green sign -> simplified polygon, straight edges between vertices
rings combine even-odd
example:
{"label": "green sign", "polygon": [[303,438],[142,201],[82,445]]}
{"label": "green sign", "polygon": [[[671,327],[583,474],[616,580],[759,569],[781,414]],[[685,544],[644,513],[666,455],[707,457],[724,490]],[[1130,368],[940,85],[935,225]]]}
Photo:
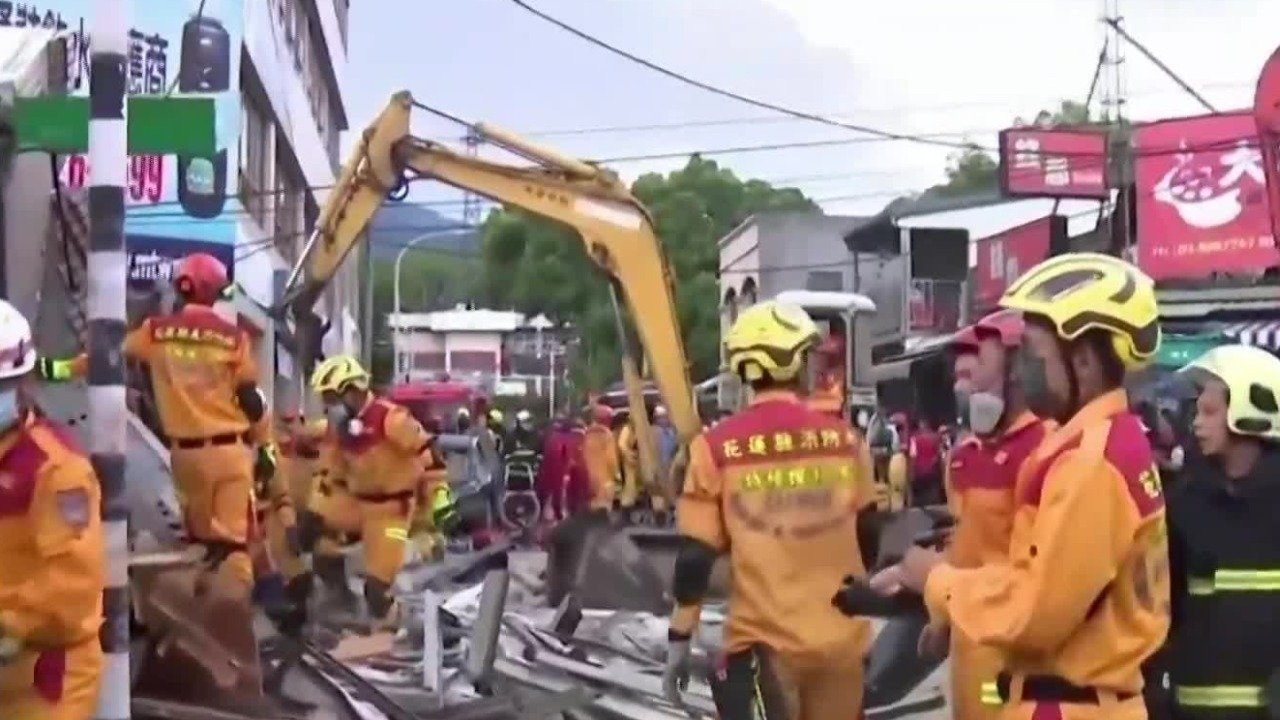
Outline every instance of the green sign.
{"label": "green sign", "polygon": [[1209,333],[1191,335],[1165,335],[1162,339],[1161,345],[1155,360],[1156,365],[1172,369],[1181,368],[1211,349],[1230,341],[1218,333]]}
{"label": "green sign", "polygon": [[[159,95],[135,95],[127,98],[127,152],[131,155],[169,155],[211,157],[216,152],[215,113],[214,99],[205,97],[167,97]],[[83,96],[45,96],[15,99],[12,121],[19,151],[42,151],[60,154],[86,153],[88,149],[89,99]]]}

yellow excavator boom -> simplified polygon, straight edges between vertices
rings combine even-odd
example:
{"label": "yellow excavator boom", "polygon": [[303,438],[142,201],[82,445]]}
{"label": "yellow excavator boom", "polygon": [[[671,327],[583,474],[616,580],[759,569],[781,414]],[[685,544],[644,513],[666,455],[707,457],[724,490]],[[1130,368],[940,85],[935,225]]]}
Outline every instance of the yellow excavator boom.
{"label": "yellow excavator boom", "polygon": [[[301,328],[304,319],[314,320],[314,304],[351,250],[357,245],[388,194],[402,186],[406,174],[436,180],[562,223],[576,230],[590,259],[605,272],[632,318],[653,376],[683,445],[701,430],[676,311],[671,275],[648,212],[613,171],[538,146],[490,125],[478,124],[472,128],[481,139],[536,163],[531,167],[519,167],[465,155],[439,143],[411,136],[410,115],[417,104],[407,91],[393,94],[388,105],[360,136],[325,203],[316,228],[287,284],[284,300]],[[644,414],[643,404],[631,412]]]}

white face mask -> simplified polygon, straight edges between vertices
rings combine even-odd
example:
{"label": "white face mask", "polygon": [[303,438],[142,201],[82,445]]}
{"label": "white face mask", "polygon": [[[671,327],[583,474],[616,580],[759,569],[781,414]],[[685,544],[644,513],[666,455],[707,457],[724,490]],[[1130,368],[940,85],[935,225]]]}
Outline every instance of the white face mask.
{"label": "white face mask", "polygon": [[969,399],[969,427],[976,433],[980,435],[990,435],[999,425],[1005,411],[1005,404],[1003,398],[993,393],[983,392],[973,392]]}
{"label": "white face mask", "polygon": [[18,423],[20,419],[21,413],[17,390],[11,389],[6,391],[0,391],[0,431],[6,431],[10,429]]}

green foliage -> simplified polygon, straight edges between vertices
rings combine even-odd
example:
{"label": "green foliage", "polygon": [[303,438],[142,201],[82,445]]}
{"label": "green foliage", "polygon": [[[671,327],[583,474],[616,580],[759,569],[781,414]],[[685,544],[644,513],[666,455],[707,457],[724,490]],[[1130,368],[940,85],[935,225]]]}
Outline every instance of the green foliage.
{"label": "green foliage", "polygon": [[[718,239],[748,216],[759,211],[816,208],[797,188],[775,188],[760,180],[743,180],[713,161],[693,156],[683,168],[668,174],[649,173],[637,179],[631,190],[650,211],[675,280],[677,311],[694,378],[704,378],[718,371],[719,343]],[[514,209],[494,211],[484,222],[479,302],[491,307],[511,307],[528,315],[544,313],[555,321],[567,321],[577,328],[582,342],[569,373],[575,388],[601,389],[620,376],[620,359],[615,322],[607,283],[584,253],[582,244],[570,229]]]}

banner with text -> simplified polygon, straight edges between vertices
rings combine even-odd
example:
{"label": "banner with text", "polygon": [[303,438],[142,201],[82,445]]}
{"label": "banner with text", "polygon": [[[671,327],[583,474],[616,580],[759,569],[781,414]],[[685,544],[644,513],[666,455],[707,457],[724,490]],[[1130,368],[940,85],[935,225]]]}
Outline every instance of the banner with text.
{"label": "banner with text", "polygon": [[1052,230],[1052,216],[1047,216],[995,235],[980,239],[975,244],[976,257],[973,278],[972,305],[976,313],[984,313],[994,310],[1005,289],[1024,272],[1048,257]]}
{"label": "banner with text", "polygon": [[1137,126],[1133,134],[1139,266],[1153,278],[1196,278],[1216,272],[1261,271],[1280,262],[1270,221],[1261,153],[1253,114],[1248,111],[1165,120]]}
{"label": "banner with text", "polygon": [[[239,63],[243,32],[243,0],[174,0],[170,2],[131,3],[135,10],[127,44],[128,94],[213,97],[215,103],[217,151],[214,157],[130,156],[126,178],[126,228],[131,284],[136,284],[157,273],[156,262],[221,245],[229,249],[217,253],[233,272],[238,217],[243,214],[236,195],[236,154],[240,130]],[[93,0],[59,0],[43,3],[16,3],[0,1],[0,26],[42,26],[68,31],[68,91],[74,95],[88,95],[91,51],[89,33]],[[87,186],[91,169],[86,155],[73,155],[62,164],[61,180],[69,189]],[[163,238],[163,252],[157,250],[157,238]]]}
{"label": "banner with text", "polygon": [[1051,129],[1028,127],[1006,129],[999,134],[999,177],[1003,194],[1013,197],[1037,197],[1103,199],[1110,197],[1107,182],[1107,135],[1104,131],[1069,129]]}

